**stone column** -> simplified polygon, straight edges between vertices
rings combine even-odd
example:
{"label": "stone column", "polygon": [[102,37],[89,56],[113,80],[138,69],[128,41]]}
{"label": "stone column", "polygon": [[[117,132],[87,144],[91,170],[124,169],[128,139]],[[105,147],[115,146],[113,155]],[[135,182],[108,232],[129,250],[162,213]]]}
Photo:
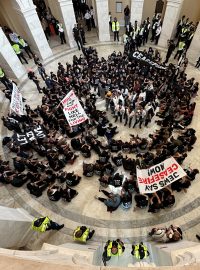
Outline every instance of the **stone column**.
{"label": "stone column", "polygon": [[108,0],[96,0],[96,13],[97,17],[98,29],[99,41],[103,41],[102,42],[106,41],[110,41],[109,21],[109,11]]}
{"label": "stone column", "polygon": [[21,80],[20,79],[26,72],[25,68],[24,67],[21,63],[10,44],[8,40],[1,27],[0,28],[0,65],[4,70],[6,74],[9,78],[17,79]]}
{"label": "stone column", "polygon": [[200,56],[200,49],[199,45],[200,35],[200,23],[199,23],[194,35],[193,39],[189,48],[187,52],[187,57],[189,61],[190,62],[194,64],[196,64],[196,62]]}
{"label": "stone column", "polygon": [[131,0],[131,14],[130,21],[133,25],[135,21],[137,21],[139,26],[140,26],[140,25],[142,21],[143,9],[144,4],[144,0]]}
{"label": "stone column", "polygon": [[72,48],[76,46],[76,43],[74,39],[72,29],[74,28],[74,24],[76,24],[76,20],[75,16],[74,11],[72,0],[57,0],[59,5],[60,13],[61,11],[62,21],[63,25],[65,29],[65,34],[68,41],[69,46]]}
{"label": "stone column", "polygon": [[33,234],[34,233],[31,228],[31,224],[34,217],[30,216],[24,209],[20,208],[15,209],[6,207],[0,206],[0,229],[1,233],[0,242],[0,247],[3,248],[17,248],[24,247],[28,242],[30,238]]}
{"label": "stone column", "polygon": [[31,46],[36,54],[40,54],[38,55],[44,60],[53,55],[46,38],[39,19],[37,14],[35,5],[33,4],[32,0],[16,0],[17,4],[18,4],[15,9],[16,9],[18,19],[20,19],[20,23],[23,27],[24,32],[25,32],[23,36]]}
{"label": "stone column", "polygon": [[158,46],[165,47],[167,46],[167,41],[170,39],[174,38],[174,37],[176,30],[177,25],[179,18],[183,0],[167,0],[167,4],[165,14],[163,23],[162,28],[161,37],[160,35]]}

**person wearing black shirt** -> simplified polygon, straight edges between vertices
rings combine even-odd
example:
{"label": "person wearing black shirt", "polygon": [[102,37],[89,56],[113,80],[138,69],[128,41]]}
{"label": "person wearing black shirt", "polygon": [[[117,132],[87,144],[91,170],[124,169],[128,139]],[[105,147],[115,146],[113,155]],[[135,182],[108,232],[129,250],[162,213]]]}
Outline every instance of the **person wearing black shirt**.
{"label": "person wearing black shirt", "polygon": [[165,62],[164,61],[165,64],[168,63],[170,57],[176,46],[175,45],[173,40],[169,40],[168,43],[168,49]]}
{"label": "person wearing black shirt", "polygon": [[128,24],[129,26],[130,16],[130,10],[128,5],[127,5],[124,10],[124,16],[125,24],[125,28]]}
{"label": "person wearing black shirt", "polygon": [[75,24],[73,30],[72,29],[74,37],[74,38],[77,44],[79,50],[81,50],[83,47],[82,41],[80,35],[79,28],[78,30],[77,24]]}

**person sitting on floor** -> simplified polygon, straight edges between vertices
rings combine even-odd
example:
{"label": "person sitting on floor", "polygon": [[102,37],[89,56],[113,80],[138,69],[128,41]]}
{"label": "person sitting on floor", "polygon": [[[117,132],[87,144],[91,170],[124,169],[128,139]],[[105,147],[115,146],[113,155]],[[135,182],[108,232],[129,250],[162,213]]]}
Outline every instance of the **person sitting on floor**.
{"label": "person sitting on floor", "polygon": [[107,206],[107,211],[111,211],[110,212],[117,210],[117,209],[121,203],[121,196],[118,194],[116,194],[110,193],[104,190],[100,190],[104,193],[103,194],[107,196],[109,198],[104,198],[96,196],[95,195],[95,199],[97,199],[102,202]]}

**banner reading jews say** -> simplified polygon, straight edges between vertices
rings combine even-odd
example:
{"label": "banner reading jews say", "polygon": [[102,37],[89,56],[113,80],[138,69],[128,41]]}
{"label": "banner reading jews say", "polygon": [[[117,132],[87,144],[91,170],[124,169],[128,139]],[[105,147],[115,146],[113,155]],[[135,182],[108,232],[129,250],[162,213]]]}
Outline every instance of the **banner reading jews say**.
{"label": "banner reading jews say", "polygon": [[141,194],[142,193],[153,193],[161,189],[179,179],[187,175],[186,174],[186,173],[173,157],[166,159],[165,161],[153,166],[148,169],[141,169],[137,168],[137,176],[138,186]]}
{"label": "banner reading jews say", "polygon": [[13,87],[12,92],[10,108],[11,112],[15,112],[17,115],[21,115],[25,114],[23,112],[23,105],[22,96],[20,92],[20,91],[17,86],[13,83]]}
{"label": "banner reading jews say", "polygon": [[65,97],[61,102],[63,106],[63,111],[68,122],[70,126],[74,126],[79,124],[87,120],[88,118],[78,99],[75,94],[73,90],[71,90]]}

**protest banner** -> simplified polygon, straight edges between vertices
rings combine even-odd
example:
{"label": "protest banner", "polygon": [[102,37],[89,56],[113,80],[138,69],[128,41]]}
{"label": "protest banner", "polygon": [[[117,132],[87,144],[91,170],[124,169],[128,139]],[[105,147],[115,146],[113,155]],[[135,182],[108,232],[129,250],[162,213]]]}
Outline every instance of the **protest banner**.
{"label": "protest banner", "polygon": [[75,94],[73,90],[71,90],[65,97],[61,102],[63,106],[63,111],[68,122],[70,126],[74,126],[79,124],[87,120],[88,118],[78,99]]}
{"label": "protest banner", "polygon": [[138,186],[141,194],[142,193],[153,193],[161,189],[179,179],[187,175],[186,174],[186,173],[173,157],[170,157],[164,161],[147,169],[141,169],[137,168],[137,176]]}
{"label": "protest banner", "polygon": [[16,133],[14,134],[13,138],[18,145],[21,145],[19,146],[25,145],[34,141],[38,141],[36,140],[44,138],[46,137],[46,135],[44,131],[40,125],[36,126],[35,126],[30,130],[26,132],[20,134]]}
{"label": "protest banner", "polygon": [[137,51],[133,53],[132,56],[133,58],[138,60],[141,61],[142,61],[156,68],[165,70],[167,68],[163,66],[155,62],[154,62],[151,60],[146,56],[145,56],[143,52],[142,52]]}
{"label": "protest banner", "polygon": [[22,96],[17,86],[13,83],[12,95],[11,97],[10,110],[11,112],[15,112],[17,115],[21,115],[25,114],[23,112],[23,105]]}

